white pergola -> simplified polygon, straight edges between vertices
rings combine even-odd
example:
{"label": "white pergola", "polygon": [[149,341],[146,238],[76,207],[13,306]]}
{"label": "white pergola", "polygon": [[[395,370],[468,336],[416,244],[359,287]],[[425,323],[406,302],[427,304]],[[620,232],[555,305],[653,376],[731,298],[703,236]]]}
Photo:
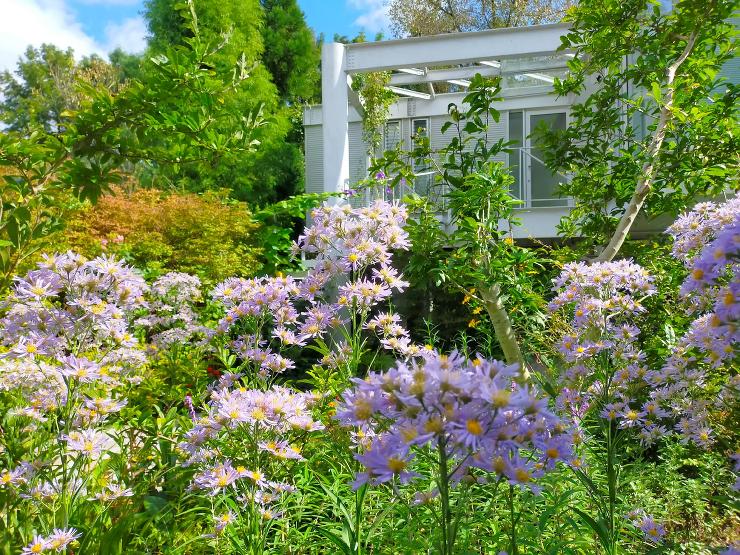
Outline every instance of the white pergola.
{"label": "white pergola", "polygon": [[[433,102],[436,97],[434,83],[448,83],[461,87],[469,86],[469,79],[477,73],[487,76],[517,73],[548,85],[553,84],[553,77],[537,71],[543,64],[526,60],[554,55],[561,44],[561,37],[568,29],[568,24],[551,24],[518,28],[507,28],[467,33],[460,33],[386,41],[353,44],[325,43],[322,49],[322,116],[324,192],[342,192],[349,180],[349,115],[350,105],[362,114],[362,106],[356,93],[351,88],[353,74],[393,70],[388,89],[399,95]],[[426,85],[426,92],[404,88],[410,85]],[[433,69],[442,66],[446,69]]]}

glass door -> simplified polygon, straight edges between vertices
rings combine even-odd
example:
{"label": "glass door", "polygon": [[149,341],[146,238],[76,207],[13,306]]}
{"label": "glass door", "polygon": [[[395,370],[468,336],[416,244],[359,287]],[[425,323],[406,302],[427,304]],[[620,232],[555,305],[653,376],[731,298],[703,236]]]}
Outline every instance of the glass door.
{"label": "glass door", "polygon": [[[416,176],[413,184],[415,192],[421,196],[426,197],[430,196],[432,181],[432,177],[429,166],[423,160],[415,159],[413,162],[413,171]],[[426,118],[412,119],[410,143],[411,151],[415,148],[417,140],[424,139],[429,137],[429,119]]]}
{"label": "glass door", "polygon": [[554,112],[550,111],[546,112],[528,112],[526,120],[526,141],[525,156],[526,180],[528,193],[527,204],[532,207],[559,207],[568,205],[568,199],[559,197],[557,191],[559,183],[563,181],[564,177],[549,170],[545,164],[543,147],[537,137],[532,136],[535,130],[543,128],[554,130],[565,130],[567,125],[567,113],[563,111]]}

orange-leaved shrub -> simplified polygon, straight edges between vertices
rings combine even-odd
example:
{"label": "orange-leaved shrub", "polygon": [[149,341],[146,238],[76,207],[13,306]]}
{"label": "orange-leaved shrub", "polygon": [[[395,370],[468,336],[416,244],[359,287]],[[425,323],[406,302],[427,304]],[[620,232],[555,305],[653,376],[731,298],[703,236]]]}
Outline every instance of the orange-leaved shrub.
{"label": "orange-leaved shrub", "polygon": [[180,271],[198,275],[206,284],[213,284],[230,276],[251,276],[259,273],[262,266],[260,247],[255,244],[257,226],[244,203],[227,200],[224,195],[212,191],[200,194],[186,193],[170,193],[144,188],[129,193],[119,189],[99,199],[96,205],[86,205],[69,215],[65,231],[61,233],[54,246],[56,250],[71,249],[88,256],[110,253],[123,258],[152,277],[168,271]]}

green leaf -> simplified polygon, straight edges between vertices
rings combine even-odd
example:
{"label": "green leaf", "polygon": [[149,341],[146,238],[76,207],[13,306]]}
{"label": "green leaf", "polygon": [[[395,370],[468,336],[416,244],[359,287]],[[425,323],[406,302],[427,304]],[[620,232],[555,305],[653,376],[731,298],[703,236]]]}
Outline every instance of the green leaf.
{"label": "green leaf", "polygon": [[571,509],[584,520],[597,535],[602,545],[607,550],[611,544],[608,531],[604,523],[600,519],[598,522],[589,515],[576,507],[571,506]]}
{"label": "green leaf", "polygon": [[143,502],[145,509],[149,514],[153,516],[159,513],[164,509],[168,502],[165,498],[158,496],[148,496],[144,498]]}

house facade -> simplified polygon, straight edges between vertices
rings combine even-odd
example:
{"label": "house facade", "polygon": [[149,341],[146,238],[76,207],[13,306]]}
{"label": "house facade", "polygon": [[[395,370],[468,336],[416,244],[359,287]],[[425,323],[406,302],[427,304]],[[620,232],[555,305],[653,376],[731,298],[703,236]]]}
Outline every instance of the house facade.
{"label": "house facade", "polygon": [[[569,29],[565,23],[513,28],[356,44],[325,43],[322,52],[322,106],[307,107],[304,112],[306,175],[306,191],[310,193],[347,191],[367,177],[368,147],[362,136],[362,104],[351,86],[353,74],[375,71],[392,71],[389,87],[397,96],[384,129],[382,151],[399,146],[411,150],[414,136],[426,136],[435,151],[450,143],[452,128],[442,134],[442,126],[448,120],[447,111],[449,103],[461,105],[470,78],[476,74],[501,77],[502,99],[495,107],[501,112],[500,120],[489,125],[488,137],[492,142],[502,139],[515,143],[508,153],[500,153],[497,158],[509,168],[516,181],[511,192],[524,203],[517,211],[522,224],[511,231],[516,238],[549,238],[557,236],[557,223],[568,213],[572,200],[556,195],[558,184],[569,177],[552,173],[544,164],[542,151],[530,134],[539,125],[562,130],[568,125],[571,106],[581,99],[576,96],[559,97],[551,93],[554,78],[566,76],[569,51],[558,51],[561,36]],[[418,168],[415,182],[407,186],[426,195],[434,185],[434,175],[428,168]],[[740,83],[740,64],[736,58],[724,71],[731,81]],[[356,206],[372,202],[375,193],[366,190],[350,200]],[[584,94],[591,94],[588,86]]]}

